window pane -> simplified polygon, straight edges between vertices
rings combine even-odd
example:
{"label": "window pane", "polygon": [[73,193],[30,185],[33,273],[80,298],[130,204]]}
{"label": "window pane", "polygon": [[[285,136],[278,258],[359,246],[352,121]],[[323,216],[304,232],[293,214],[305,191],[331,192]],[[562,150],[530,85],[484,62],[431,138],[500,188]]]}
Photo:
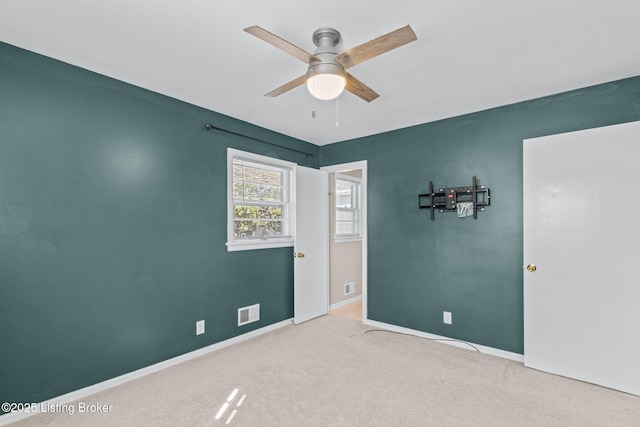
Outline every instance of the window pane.
{"label": "window pane", "polygon": [[234,180],[233,185],[233,198],[236,199],[242,199],[243,197],[243,186],[242,182],[235,182]]}
{"label": "window pane", "polygon": [[351,196],[352,194],[353,184],[349,182],[338,180],[336,182],[336,193],[342,195],[347,195]]}
{"label": "window pane", "polygon": [[282,222],[280,221],[243,220],[234,220],[234,233],[236,238],[268,237],[279,237],[283,235],[282,230]]}
{"label": "window pane", "polygon": [[268,201],[283,201],[283,194],[284,172],[280,171],[276,171],[256,166],[251,166],[241,163],[234,163],[233,168],[233,177],[234,181],[233,186],[235,199]]}
{"label": "window pane", "polygon": [[246,182],[261,183],[274,186],[282,186],[284,183],[284,173],[281,171],[264,168],[238,163],[234,163],[234,181],[239,180],[243,180]]}
{"label": "window pane", "polygon": [[336,220],[341,221],[339,220],[346,221],[354,221],[355,219],[355,212],[350,210],[337,210],[336,213]]}
{"label": "window pane", "polygon": [[283,210],[282,206],[261,206],[239,205],[234,205],[234,218],[239,219],[276,219],[280,220],[283,219]]}
{"label": "window pane", "polygon": [[353,199],[349,196],[347,196],[337,195],[336,200],[336,207],[341,208],[352,208],[353,206]]}
{"label": "window pane", "polygon": [[234,182],[237,181],[242,181],[243,179],[243,165],[241,164],[237,164],[234,160],[233,169],[233,178]]}
{"label": "window pane", "polygon": [[354,234],[356,233],[354,229],[354,223],[350,222],[336,222],[336,235],[349,235]]}
{"label": "window pane", "polygon": [[246,183],[244,187],[244,199],[249,200],[276,201],[282,201],[282,188],[265,185],[249,183]]}

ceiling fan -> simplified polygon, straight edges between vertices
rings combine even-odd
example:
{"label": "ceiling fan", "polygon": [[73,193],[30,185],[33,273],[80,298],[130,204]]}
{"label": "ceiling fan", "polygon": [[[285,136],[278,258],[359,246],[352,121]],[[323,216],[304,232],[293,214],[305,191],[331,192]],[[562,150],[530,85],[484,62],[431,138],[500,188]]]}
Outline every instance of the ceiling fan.
{"label": "ceiling fan", "polygon": [[340,33],[332,28],[320,28],[313,33],[312,39],[317,48],[312,55],[304,50],[258,26],[251,26],[243,30],[248,33],[290,54],[308,64],[307,73],[266,94],[265,96],[275,97],[306,83],[309,91],[314,97],[323,100],[335,99],[345,89],[369,103],[380,95],[345,70],[349,68],[418,39],[409,24],[403,27],[338,54],[336,47],[340,40]]}

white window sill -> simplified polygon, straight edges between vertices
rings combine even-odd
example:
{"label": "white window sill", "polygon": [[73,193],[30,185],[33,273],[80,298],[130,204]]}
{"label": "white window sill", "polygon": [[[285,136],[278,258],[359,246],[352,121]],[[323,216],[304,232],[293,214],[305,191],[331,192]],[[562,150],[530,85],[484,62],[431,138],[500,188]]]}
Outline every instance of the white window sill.
{"label": "white window sill", "polygon": [[226,244],[228,252],[249,250],[266,249],[272,248],[293,247],[294,243],[293,239],[285,239],[271,240],[273,239],[265,240],[264,241],[256,240],[245,241],[231,242],[232,243],[227,242]]}
{"label": "white window sill", "polygon": [[361,236],[335,237],[334,235],[334,242],[336,243],[351,242],[355,242],[362,241],[362,237]]}

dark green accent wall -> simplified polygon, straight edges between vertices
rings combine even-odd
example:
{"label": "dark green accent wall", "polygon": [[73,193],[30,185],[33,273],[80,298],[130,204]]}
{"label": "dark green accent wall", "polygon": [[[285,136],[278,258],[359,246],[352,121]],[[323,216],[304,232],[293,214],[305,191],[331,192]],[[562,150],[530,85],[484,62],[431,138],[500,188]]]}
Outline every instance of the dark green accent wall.
{"label": "dark green accent wall", "polygon": [[[293,261],[289,248],[228,253],[226,249],[226,148],[231,147],[318,168],[319,147],[4,44],[0,42],[0,329],[0,402],[39,402],[292,317],[293,313]],[[204,129],[207,123],[295,149],[313,153],[312,157],[236,136]],[[237,308],[260,302],[261,321],[237,328]],[[195,321],[206,320],[206,334],[195,336]]]}
{"label": "dark green accent wall", "polygon": [[[633,78],[351,141],[319,147],[7,45],[0,42],[0,341],[0,401],[36,403],[292,317],[293,313],[293,260],[288,249],[226,252],[226,147],[233,147],[314,167],[366,159],[369,163],[369,317],[376,320],[522,353],[522,139],[640,119],[640,77]],[[435,222],[428,221],[428,212],[417,208],[417,194],[426,192],[429,179],[437,186],[469,186],[472,174],[492,190],[492,205],[475,220],[437,213]],[[237,307],[261,303],[261,321],[240,328],[236,326]],[[226,129],[316,155],[311,157],[244,138],[204,129],[209,121]],[[195,337],[195,321],[206,319],[206,334]],[[453,311],[453,325],[442,325],[442,310]]]}
{"label": "dark green accent wall", "polygon": [[[516,353],[523,354],[522,187],[522,139],[640,120],[640,76],[529,101],[349,141],[320,147],[320,162],[322,166],[361,160],[368,160],[368,314],[370,319],[476,343]],[[469,186],[474,175],[491,190],[491,205],[474,220],[470,218],[460,219],[453,213],[436,213],[434,222],[430,221],[428,210],[417,208],[417,194],[427,193],[429,179],[438,187]],[[442,320],[443,311],[453,312],[453,325],[445,325]]]}

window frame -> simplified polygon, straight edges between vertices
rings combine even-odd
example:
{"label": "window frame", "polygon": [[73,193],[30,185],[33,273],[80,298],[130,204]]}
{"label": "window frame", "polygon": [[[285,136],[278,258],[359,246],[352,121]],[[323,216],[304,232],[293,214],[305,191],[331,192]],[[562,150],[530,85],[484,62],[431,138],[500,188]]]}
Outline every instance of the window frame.
{"label": "window frame", "polygon": [[[237,251],[289,247],[294,246],[295,218],[295,163],[234,149],[228,147],[227,152],[227,239],[226,246],[228,251]],[[284,221],[283,225],[287,235],[274,237],[265,236],[248,238],[235,238],[235,211],[233,167],[235,159],[258,167],[262,166],[266,169],[276,170],[285,172],[285,176],[283,188]]]}
{"label": "window frame", "polygon": [[[334,175],[334,197],[333,208],[334,220],[333,229],[334,227],[333,237],[335,242],[339,242],[362,241],[362,179],[354,176],[336,173]],[[339,208],[337,203],[338,199],[338,181],[346,181],[355,188],[353,199],[355,208]],[[354,221],[347,221],[350,222],[354,222],[357,227],[357,232],[349,234],[338,234],[338,222],[345,222],[338,219],[338,211],[354,211]]]}

